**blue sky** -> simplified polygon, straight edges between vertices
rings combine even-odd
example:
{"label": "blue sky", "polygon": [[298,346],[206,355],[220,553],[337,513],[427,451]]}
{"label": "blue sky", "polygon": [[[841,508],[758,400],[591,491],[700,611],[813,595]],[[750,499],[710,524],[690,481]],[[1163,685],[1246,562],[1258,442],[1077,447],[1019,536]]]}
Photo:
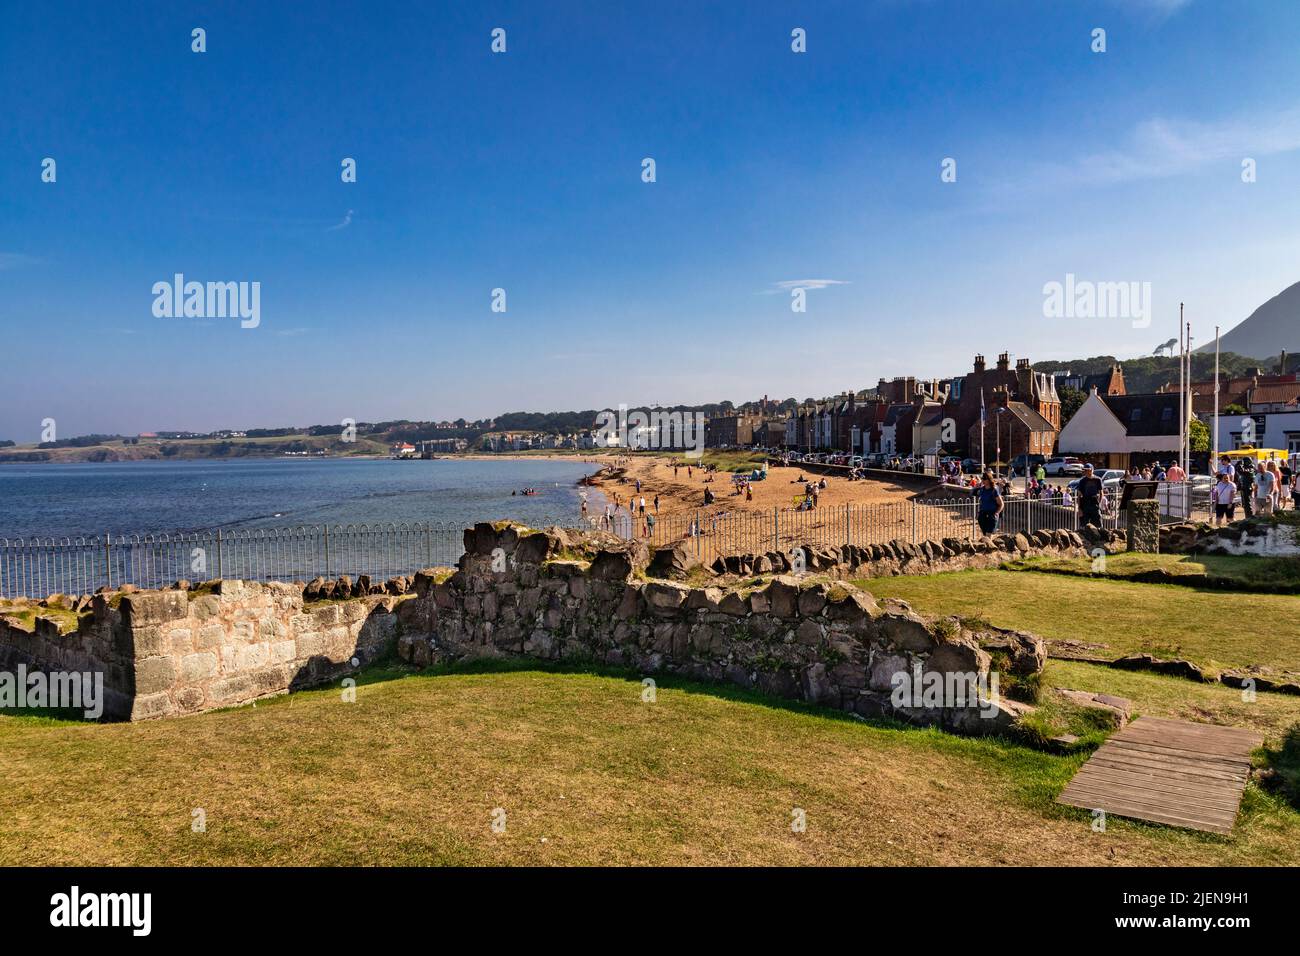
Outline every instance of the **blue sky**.
{"label": "blue sky", "polygon": [[[0,340],[6,379],[0,438],[36,440],[42,418],[55,417],[60,434],[474,416],[501,412],[830,394],[896,374],[949,375],[966,370],[975,351],[1042,358],[1146,354],[1175,333],[1180,299],[1202,342],[1216,322],[1228,328],[1295,279],[1300,223],[1300,4],[1195,0],[779,3],[138,3],[1,3],[0,11]],[[229,319],[155,318],[151,287],[179,272],[197,280],[261,282],[261,325],[250,330]],[[1070,274],[1099,281],[1151,282],[1154,321],[1045,319],[1042,286]],[[812,281],[805,314],[792,313],[786,284]],[[342,158],[357,159],[357,183],[340,182]],[[807,54],[790,51],[792,28],[807,30]],[[207,53],[190,52],[192,28],[207,30]],[[490,52],[492,28],[507,30],[507,53]],[[957,159],[957,182],[939,181],[943,158]],[[1241,182],[1242,158],[1257,160],[1258,182]],[[491,312],[491,289],[506,289],[508,312]],[[41,183],[42,158],[56,158],[57,182]],[[657,182],[641,182],[642,158],[655,158]],[[1106,29],[1106,53],[1090,51],[1093,28]]]}

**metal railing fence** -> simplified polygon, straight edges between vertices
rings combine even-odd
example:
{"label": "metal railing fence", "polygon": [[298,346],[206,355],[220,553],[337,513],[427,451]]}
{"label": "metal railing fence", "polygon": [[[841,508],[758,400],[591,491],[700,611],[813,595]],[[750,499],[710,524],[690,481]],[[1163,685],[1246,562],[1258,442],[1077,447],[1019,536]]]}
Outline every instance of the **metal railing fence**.
{"label": "metal railing fence", "polygon": [[455,564],[464,550],[462,523],[319,526],[284,528],[221,530],[169,534],[111,535],[60,538],[0,539],[0,597],[43,597],[56,593],[77,595],[128,583],[143,588],[164,587],[179,579],[199,581],[225,577],[265,581],[288,581],[365,574],[378,581],[426,567]]}
{"label": "metal railing fence", "polygon": [[[365,574],[378,581],[432,566],[454,566],[463,552],[463,523],[416,523],[223,530],[186,533],[18,539],[0,539],[0,598],[93,593],[97,588],[131,584],[141,588],[164,587],[179,579],[198,581],[224,577],[266,581],[288,581]],[[873,504],[774,509],[765,512],[731,510],[723,503],[693,511],[660,516],[631,515],[621,508],[610,520],[599,514],[586,519],[589,527],[611,531],[624,539],[641,538],[654,547],[686,540],[706,562],[719,555],[785,551],[797,545],[830,546],[955,538],[965,540],[979,535],[976,500],[958,497]],[[1007,498],[997,531],[1010,533],[1079,528],[1077,511],[1058,500]],[[1186,486],[1164,484],[1158,493],[1166,520],[1207,519],[1208,499]],[[1105,528],[1123,529],[1125,516],[1114,511],[1102,515]],[[571,516],[546,523],[572,527],[582,523]]]}

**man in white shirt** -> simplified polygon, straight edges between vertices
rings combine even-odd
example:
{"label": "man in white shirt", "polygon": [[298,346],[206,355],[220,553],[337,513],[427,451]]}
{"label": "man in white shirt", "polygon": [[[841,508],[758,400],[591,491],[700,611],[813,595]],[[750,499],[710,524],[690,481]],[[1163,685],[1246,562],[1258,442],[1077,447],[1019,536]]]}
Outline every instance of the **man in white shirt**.
{"label": "man in white shirt", "polygon": [[1221,472],[1217,483],[1212,490],[1212,498],[1215,509],[1215,523],[1216,527],[1222,526],[1225,520],[1231,522],[1234,516],[1237,491],[1235,484],[1229,481],[1225,472]]}
{"label": "man in white shirt", "polygon": [[1273,511],[1274,495],[1276,484],[1276,477],[1268,468],[1262,467],[1257,470],[1255,478],[1255,497],[1256,513],[1262,516],[1271,515]]}

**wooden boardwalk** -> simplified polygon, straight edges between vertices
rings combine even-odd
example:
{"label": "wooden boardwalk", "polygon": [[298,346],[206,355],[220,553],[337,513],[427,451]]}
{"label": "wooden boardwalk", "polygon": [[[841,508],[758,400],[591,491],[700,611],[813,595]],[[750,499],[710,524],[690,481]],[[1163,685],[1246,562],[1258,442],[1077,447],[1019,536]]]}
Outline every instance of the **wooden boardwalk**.
{"label": "wooden boardwalk", "polygon": [[1251,751],[1263,743],[1262,736],[1250,730],[1143,716],[1112,736],[1086,762],[1057,799],[1058,803],[1116,815],[1221,834],[1231,833],[1249,772]]}

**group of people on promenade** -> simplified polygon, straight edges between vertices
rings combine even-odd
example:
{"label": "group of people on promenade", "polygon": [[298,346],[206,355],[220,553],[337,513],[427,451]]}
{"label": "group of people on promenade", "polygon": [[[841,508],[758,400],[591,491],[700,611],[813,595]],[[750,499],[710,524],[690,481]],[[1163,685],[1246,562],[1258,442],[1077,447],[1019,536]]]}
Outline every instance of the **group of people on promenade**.
{"label": "group of people on promenade", "polygon": [[[1080,524],[1101,526],[1103,513],[1108,512],[1110,502],[1103,481],[1095,474],[1092,464],[1084,464],[1084,474],[1075,485],[1073,495],[1068,487],[1053,487],[1047,482],[1040,466],[1040,474],[1027,480],[1026,497],[1031,500],[1041,500],[1077,509]],[[977,500],[977,523],[982,533],[987,536],[997,532],[1007,499],[1011,494],[1010,481],[996,477],[991,470],[985,470],[974,493]]]}
{"label": "group of people on promenade", "polygon": [[1286,509],[1289,502],[1295,511],[1295,494],[1296,476],[1288,461],[1269,460],[1257,463],[1248,458],[1236,465],[1228,458],[1220,458],[1216,482],[1211,491],[1216,527],[1236,520],[1236,510],[1239,504],[1248,518],[1256,514],[1267,515]]}

